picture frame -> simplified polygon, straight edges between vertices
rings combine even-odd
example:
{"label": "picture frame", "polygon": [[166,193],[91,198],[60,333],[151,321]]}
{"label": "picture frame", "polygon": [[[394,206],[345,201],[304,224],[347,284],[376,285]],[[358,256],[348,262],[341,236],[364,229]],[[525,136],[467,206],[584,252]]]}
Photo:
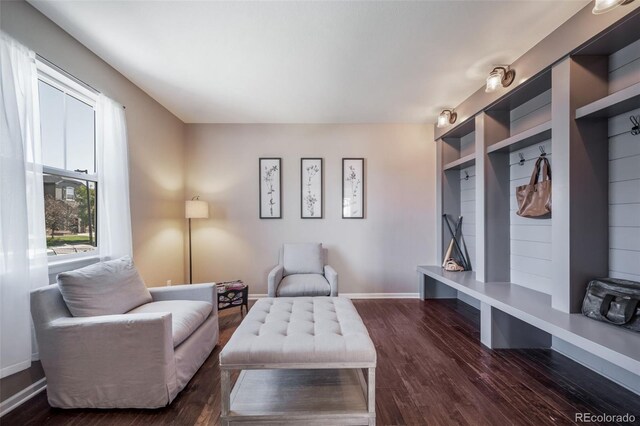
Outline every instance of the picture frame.
{"label": "picture frame", "polygon": [[342,158],[342,219],[365,219],[365,163],[364,158]]}
{"label": "picture frame", "polygon": [[323,195],[324,187],[323,162],[323,158],[301,158],[300,180],[301,196],[301,219],[322,219],[324,210]]}
{"label": "picture frame", "polygon": [[282,158],[276,157],[261,157],[259,160],[259,215],[260,219],[282,219]]}

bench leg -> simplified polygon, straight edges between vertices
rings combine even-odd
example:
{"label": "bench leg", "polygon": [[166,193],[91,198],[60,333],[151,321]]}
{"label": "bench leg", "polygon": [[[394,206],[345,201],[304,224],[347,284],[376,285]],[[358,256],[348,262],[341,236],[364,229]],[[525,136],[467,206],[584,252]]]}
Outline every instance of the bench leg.
{"label": "bench leg", "polygon": [[481,306],[481,341],[483,345],[491,349],[540,348],[549,348],[551,345],[551,335],[525,322],[503,312],[482,301]]}
{"label": "bench leg", "polygon": [[457,290],[442,283],[424,274],[419,272],[419,291],[421,300],[430,299],[457,299]]}
{"label": "bench leg", "polygon": [[376,421],[375,416],[375,368],[368,368],[368,377],[367,384],[368,388],[367,397],[367,403],[368,411],[372,416],[369,421],[369,426],[375,426]]}
{"label": "bench leg", "polygon": [[[221,379],[221,416],[225,417],[229,415],[230,407],[230,394],[231,370],[225,369],[220,369]],[[223,418],[221,422],[223,426],[229,425],[229,421]]]}

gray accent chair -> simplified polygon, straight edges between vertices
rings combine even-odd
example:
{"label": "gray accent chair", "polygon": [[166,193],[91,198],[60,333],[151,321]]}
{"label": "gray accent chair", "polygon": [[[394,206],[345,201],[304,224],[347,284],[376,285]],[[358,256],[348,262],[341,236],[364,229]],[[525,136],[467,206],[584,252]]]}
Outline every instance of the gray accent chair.
{"label": "gray accent chair", "polygon": [[326,264],[327,252],[320,243],[287,243],[280,249],[279,264],[268,274],[268,297],[289,297],[338,296],[338,274],[332,267]]}
{"label": "gray accent chair", "polygon": [[[155,408],[167,406],[186,385],[210,354],[217,343],[219,334],[215,284],[196,284],[144,289],[145,303],[118,314],[99,314],[95,316],[78,311],[83,289],[91,288],[91,284],[70,290],[64,288],[58,277],[60,285],[51,285],[31,291],[31,310],[41,359],[47,382],[47,395],[50,406],[64,408]],[[110,305],[101,305],[100,309],[130,303],[132,294],[120,288],[115,301],[112,294],[101,294],[83,307],[95,310],[102,300],[108,299]],[[91,273],[81,272],[87,268],[74,271],[78,283],[95,273],[95,266]],[[105,271],[103,267],[103,280],[98,287],[101,291],[117,288],[117,284],[104,281]]]}

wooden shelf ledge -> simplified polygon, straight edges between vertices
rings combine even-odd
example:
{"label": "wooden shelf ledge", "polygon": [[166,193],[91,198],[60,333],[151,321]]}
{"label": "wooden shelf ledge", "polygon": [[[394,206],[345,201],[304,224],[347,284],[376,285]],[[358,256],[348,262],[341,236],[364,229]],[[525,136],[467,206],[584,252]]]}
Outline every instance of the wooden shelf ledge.
{"label": "wooden shelf ledge", "polygon": [[579,314],[569,314],[552,308],[550,295],[532,290],[512,283],[483,283],[475,280],[475,272],[448,272],[437,266],[418,266],[417,271],[512,316],[571,344],[589,352],[635,374],[640,374],[640,339],[637,333],[623,328],[596,321]]}
{"label": "wooden shelf ledge", "polygon": [[640,108],[640,82],[639,82],[591,103],[577,109],[575,115],[576,119],[591,117],[595,118],[612,117],[635,109]]}
{"label": "wooden shelf ledge", "polygon": [[552,122],[549,120],[532,128],[498,142],[489,146],[487,150],[488,153],[499,152],[513,152],[534,144],[550,139],[552,135]]}
{"label": "wooden shelf ledge", "polygon": [[452,162],[446,164],[443,168],[444,171],[453,170],[459,170],[471,166],[475,164],[475,153],[465,156]]}

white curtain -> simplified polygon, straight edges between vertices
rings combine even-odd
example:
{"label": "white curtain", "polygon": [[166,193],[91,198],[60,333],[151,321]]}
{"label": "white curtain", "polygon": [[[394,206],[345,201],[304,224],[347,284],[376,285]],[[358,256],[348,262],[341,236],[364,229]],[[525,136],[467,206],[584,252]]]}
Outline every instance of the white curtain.
{"label": "white curtain", "polygon": [[4,33],[0,33],[0,65],[1,69],[0,140],[0,378],[29,367],[32,355],[31,322],[29,303],[29,290],[48,284],[48,274],[45,230],[37,72],[34,53],[18,43]]}
{"label": "white curtain", "polygon": [[112,259],[127,255],[132,256],[131,218],[130,214],[127,134],[124,110],[123,106],[101,94],[98,99],[96,110],[96,125],[97,171],[99,179],[98,194],[98,237],[101,259]]}

